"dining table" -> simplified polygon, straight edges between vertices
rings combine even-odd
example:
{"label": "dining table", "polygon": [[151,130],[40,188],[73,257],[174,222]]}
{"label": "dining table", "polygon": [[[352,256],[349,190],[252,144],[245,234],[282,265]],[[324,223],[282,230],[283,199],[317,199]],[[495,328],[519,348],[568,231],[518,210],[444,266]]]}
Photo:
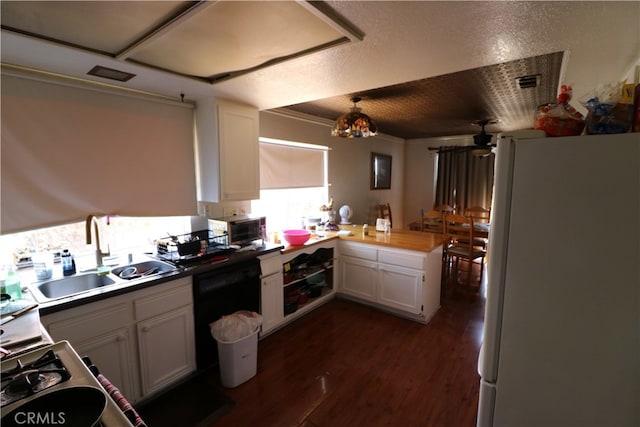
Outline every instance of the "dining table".
{"label": "dining table", "polygon": [[473,225],[474,233],[474,237],[482,238],[489,239],[490,223],[478,222],[474,222]]}

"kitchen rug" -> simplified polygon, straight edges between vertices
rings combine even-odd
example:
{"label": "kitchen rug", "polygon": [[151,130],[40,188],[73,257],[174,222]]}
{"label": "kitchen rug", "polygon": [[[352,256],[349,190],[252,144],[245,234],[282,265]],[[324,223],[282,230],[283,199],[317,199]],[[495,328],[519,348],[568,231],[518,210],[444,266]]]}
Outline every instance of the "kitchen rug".
{"label": "kitchen rug", "polygon": [[192,427],[209,427],[221,416],[233,407],[235,403],[220,391],[213,378],[205,372],[194,376],[147,402],[135,407],[140,416],[149,427],[173,427],[177,426]]}

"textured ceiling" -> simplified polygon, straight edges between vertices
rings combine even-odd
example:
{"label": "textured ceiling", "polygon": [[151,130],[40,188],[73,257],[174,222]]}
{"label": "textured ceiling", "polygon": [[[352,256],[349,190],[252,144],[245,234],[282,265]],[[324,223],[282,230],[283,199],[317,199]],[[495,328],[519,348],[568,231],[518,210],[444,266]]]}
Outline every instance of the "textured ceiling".
{"label": "textured ceiling", "polygon": [[[486,131],[492,132],[531,128],[537,106],[555,101],[563,56],[562,52],[550,54],[409,82],[285,107],[290,110],[334,120],[352,106],[351,97],[360,97],[359,107],[375,121],[379,132],[407,139],[479,133],[480,127],[472,123],[479,120],[497,120],[496,124],[488,125]],[[518,79],[525,76],[539,76],[537,87],[519,88]]]}
{"label": "textured ceiling", "polygon": [[[290,108],[332,120],[350,109],[353,95],[363,97],[359,107],[377,121],[381,133],[407,138],[478,134],[479,128],[469,123],[482,119],[500,120],[487,128],[488,133],[531,127],[535,106],[555,100],[558,84],[571,84],[574,89],[573,105],[583,112],[578,100],[601,84],[611,84],[633,75],[633,67],[640,62],[640,1],[310,1],[0,1],[2,71],[55,74],[152,94],[192,103],[208,97],[220,97],[253,105],[262,110]],[[97,65],[136,75],[126,82],[115,82],[86,74]],[[518,90],[514,78],[540,73],[539,88]],[[304,20],[299,21],[289,13],[302,13]]]}

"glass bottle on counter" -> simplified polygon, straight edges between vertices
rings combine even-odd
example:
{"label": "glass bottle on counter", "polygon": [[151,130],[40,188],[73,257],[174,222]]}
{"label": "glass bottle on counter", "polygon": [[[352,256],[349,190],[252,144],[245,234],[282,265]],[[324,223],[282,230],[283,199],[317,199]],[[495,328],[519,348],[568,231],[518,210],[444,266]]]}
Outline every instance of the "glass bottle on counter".
{"label": "glass bottle on counter", "polygon": [[68,249],[65,249],[61,256],[61,262],[62,266],[63,276],[70,276],[76,273],[75,262],[71,254]]}
{"label": "glass bottle on counter", "polygon": [[11,268],[8,273],[6,278],[5,278],[4,282],[0,288],[0,293],[9,294],[12,300],[18,300],[22,298],[22,290],[20,280],[18,276],[12,268]]}

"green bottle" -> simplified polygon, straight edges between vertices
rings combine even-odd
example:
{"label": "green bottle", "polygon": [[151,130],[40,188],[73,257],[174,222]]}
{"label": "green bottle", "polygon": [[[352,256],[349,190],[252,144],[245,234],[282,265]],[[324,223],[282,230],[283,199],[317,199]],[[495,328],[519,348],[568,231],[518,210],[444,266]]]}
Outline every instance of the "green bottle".
{"label": "green bottle", "polygon": [[5,293],[10,295],[13,300],[18,300],[22,298],[22,291],[20,281],[18,276],[13,269],[10,269],[4,282],[4,283],[0,289],[0,293]]}

